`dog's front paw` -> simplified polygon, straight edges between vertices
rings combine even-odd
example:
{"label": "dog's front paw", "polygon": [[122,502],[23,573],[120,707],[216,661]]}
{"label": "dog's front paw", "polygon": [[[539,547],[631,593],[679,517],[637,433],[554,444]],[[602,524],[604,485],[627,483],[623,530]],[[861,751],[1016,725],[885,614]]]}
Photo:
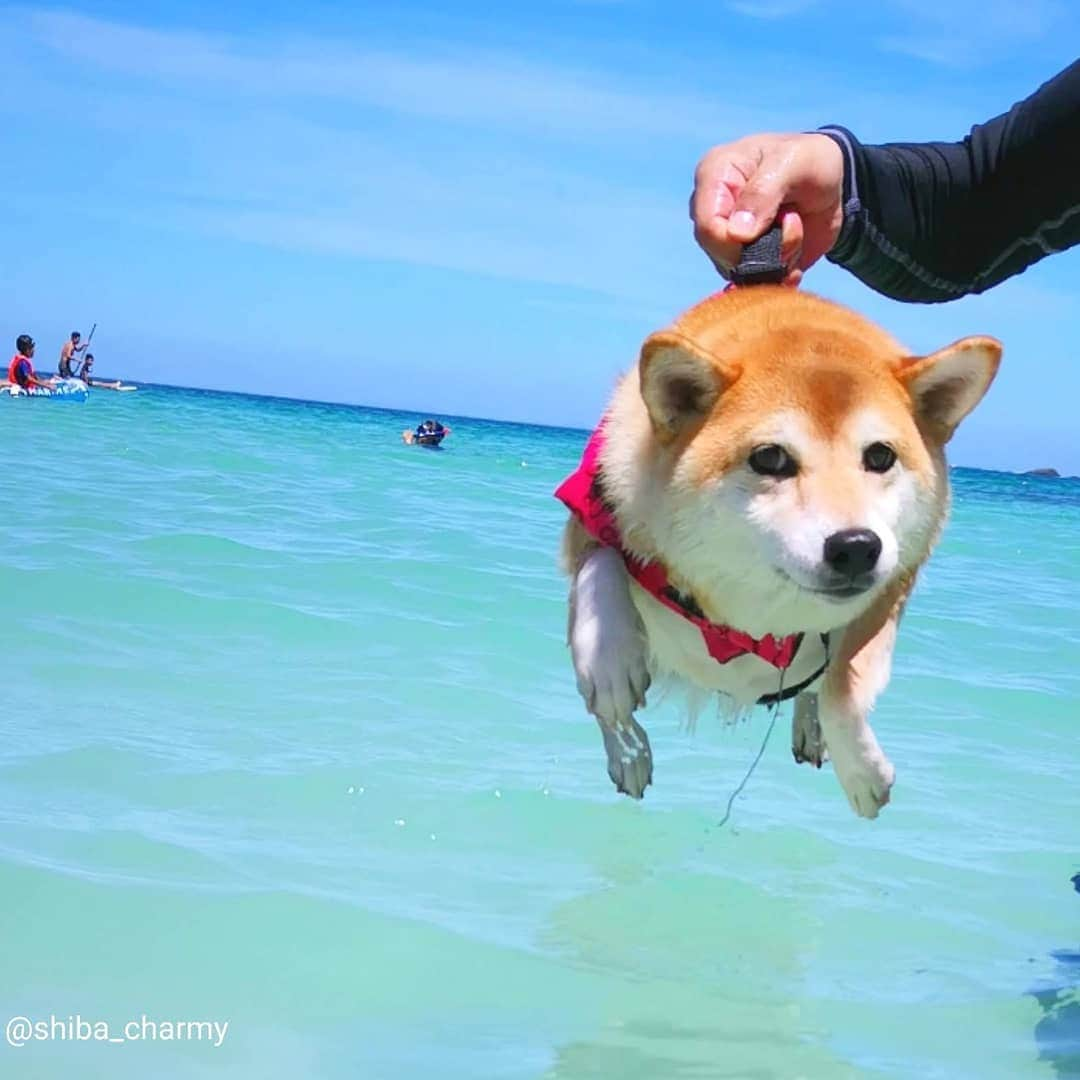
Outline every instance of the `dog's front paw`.
{"label": "dog's front paw", "polygon": [[618,791],[639,799],[652,778],[652,756],[647,735],[632,715],[634,710],[645,705],[645,696],[650,680],[643,644],[637,628],[602,627],[596,621],[575,627],[571,643],[578,688],[589,712],[597,718],[603,736],[608,762],[608,772]]}
{"label": "dog's front paw", "polygon": [[644,630],[630,598],[625,567],[618,553],[603,547],[589,555],[576,576],[572,592],[569,642],[579,691],[587,707],[600,724],[608,759],[608,771],[618,790],[639,799],[652,777],[652,754],[646,734],[633,718],[634,710],[645,705],[645,695],[650,683]]}
{"label": "dog's front paw", "polygon": [[889,801],[891,788],[895,779],[895,769],[878,747],[869,748],[859,748],[850,753],[833,753],[832,758],[835,771],[853,809],[860,817],[875,819],[880,811]]}
{"label": "dog's front paw", "polygon": [[634,709],[645,706],[645,696],[650,680],[643,649],[636,638],[630,638],[620,647],[609,644],[574,652],[578,688],[589,712],[595,716],[602,732],[608,763],[608,774],[619,791],[639,800],[652,778],[652,756],[647,734],[632,716]]}
{"label": "dog's front paw", "polygon": [[634,709],[645,706],[645,695],[651,681],[641,634],[636,627],[603,626],[599,621],[582,619],[573,629],[570,642],[578,689],[589,711],[604,723],[615,724],[630,719]]}
{"label": "dog's front paw", "polygon": [[600,725],[608,761],[608,773],[618,791],[637,799],[642,798],[645,788],[652,782],[652,752],[646,732],[631,716],[625,723],[613,726],[601,720]]}
{"label": "dog's front paw", "polygon": [[651,679],[643,656],[623,663],[577,666],[577,686],[588,711],[603,722],[616,723],[629,719],[634,711],[646,705],[646,693]]}

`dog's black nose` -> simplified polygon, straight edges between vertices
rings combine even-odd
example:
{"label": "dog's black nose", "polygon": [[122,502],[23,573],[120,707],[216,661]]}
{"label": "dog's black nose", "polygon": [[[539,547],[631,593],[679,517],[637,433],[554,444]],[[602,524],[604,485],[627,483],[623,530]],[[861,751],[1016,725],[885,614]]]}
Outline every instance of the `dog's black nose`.
{"label": "dog's black nose", "polygon": [[834,533],[824,541],[824,561],[836,572],[850,578],[855,578],[867,573],[873,569],[881,554],[882,544],[878,535],[870,529],[846,529]]}

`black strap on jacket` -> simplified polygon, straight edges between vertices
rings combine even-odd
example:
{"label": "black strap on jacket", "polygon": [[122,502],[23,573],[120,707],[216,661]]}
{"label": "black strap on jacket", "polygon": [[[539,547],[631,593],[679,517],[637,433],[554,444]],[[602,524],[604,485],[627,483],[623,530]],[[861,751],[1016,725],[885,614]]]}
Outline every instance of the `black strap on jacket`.
{"label": "black strap on jacket", "polygon": [[[831,659],[828,633],[821,633],[820,638],[825,651],[825,660],[817,670],[807,678],[792,687],[785,687],[778,692],[764,695],[758,699],[757,704],[769,706],[789,700],[812,685],[827,669]],[[799,645],[796,649],[796,656],[803,639],[800,637]]]}

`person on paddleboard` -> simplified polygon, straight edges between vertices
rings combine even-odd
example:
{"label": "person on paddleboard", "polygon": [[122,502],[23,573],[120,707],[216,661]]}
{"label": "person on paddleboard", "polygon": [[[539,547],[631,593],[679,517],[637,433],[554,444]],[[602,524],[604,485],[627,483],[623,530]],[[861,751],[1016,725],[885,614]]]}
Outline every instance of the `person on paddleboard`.
{"label": "person on paddleboard", "polygon": [[42,380],[35,374],[32,362],[35,349],[35,342],[28,334],[22,334],[16,340],[16,351],[9,365],[7,376],[9,383],[28,391],[36,387],[47,389],[51,389],[54,384],[52,380]]}
{"label": "person on paddleboard", "polygon": [[94,361],[94,354],[87,353],[78,376],[88,387],[91,386],[103,387],[109,389],[119,389],[122,385],[120,381],[108,382],[96,381],[92,379],[92,369]]}
{"label": "person on paddleboard", "polygon": [[440,422],[433,419],[429,419],[420,423],[415,430],[407,430],[402,433],[402,439],[406,444],[417,445],[438,446],[444,437],[450,434],[451,429]]}
{"label": "person on paddleboard", "polygon": [[86,349],[89,343],[81,344],[81,334],[77,330],[71,333],[70,338],[62,347],[59,364],[59,375],[63,378],[74,378],[74,372],[72,368],[72,363],[78,353]]}
{"label": "person on paddleboard", "polygon": [[420,439],[440,436],[444,436],[449,433],[449,429],[434,419],[428,419],[419,424],[415,433],[416,437]]}

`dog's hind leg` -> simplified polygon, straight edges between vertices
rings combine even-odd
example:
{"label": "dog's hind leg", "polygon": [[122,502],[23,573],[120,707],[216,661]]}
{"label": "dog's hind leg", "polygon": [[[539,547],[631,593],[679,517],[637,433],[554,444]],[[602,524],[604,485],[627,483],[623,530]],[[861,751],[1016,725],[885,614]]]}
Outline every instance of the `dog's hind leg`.
{"label": "dog's hind leg", "polygon": [[828,759],[828,755],[821,729],[818,713],[818,697],[816,693],[800,693],[795,697],[792,724],[792,751],[796,763],[809,763],[820,769],[824,761]]}
{"label": "dog's hind leg", "polygon": [[609,775],[619,791],[640,799],[652,778],[652,755],[647,734],[633,717],[633,709],[643,706],[650,679],[647,663],[644,628],[631,599],[627,572],[619,554],[610,548],[593,547],[582,552],[571,586],[568,636],[579,692],[600,726],[607,755]]}

